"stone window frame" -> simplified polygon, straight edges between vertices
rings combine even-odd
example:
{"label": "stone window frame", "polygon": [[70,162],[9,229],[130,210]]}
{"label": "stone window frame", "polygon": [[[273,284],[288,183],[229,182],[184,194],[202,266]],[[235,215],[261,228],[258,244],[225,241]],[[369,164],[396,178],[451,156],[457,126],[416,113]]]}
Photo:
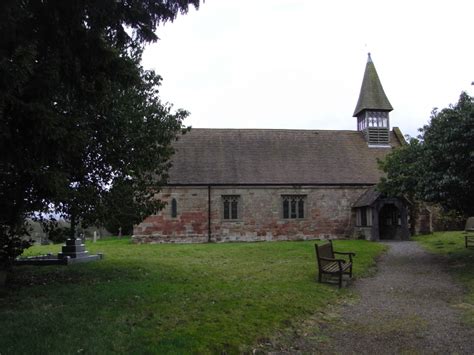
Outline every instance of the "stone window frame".
{"label": "stone window frame", "polygon": [[[307,213],[307,194],[281,194],[281,218],[285,220],[302,220],[306,219]],[[285,201],[289,201],[288,206],[288,214],[286,217],[285,209],[286,211],[285,205]],[[291,201],[295,199],[295,209],[293,210]],[[301,209],[301,203],[304,204]]]}
{"label": "stone window frame", "polygon": [[[231,194],[227,195],[221,195],[221,206],[222,210],[221,213],[221,219],[224,221],[241,221],[241,195]],[[229,207],[228,213],[228,217],[226,219],[226,202],[230,202]],[[231,204],[235,202],[235,205]]]}
{"label": "stone window frame", "polygon": [[170,212],[171,218],[176,218],[178,217],[178,213],[177,202],[176,198],[172,198],[170,205]]}
{"label": "stone window frame", "polygon": [[356,209],[356,226],[361,227],[372,227],[373,223],[373,215],[372,208],[367,206],[365,207],[361,207]]}

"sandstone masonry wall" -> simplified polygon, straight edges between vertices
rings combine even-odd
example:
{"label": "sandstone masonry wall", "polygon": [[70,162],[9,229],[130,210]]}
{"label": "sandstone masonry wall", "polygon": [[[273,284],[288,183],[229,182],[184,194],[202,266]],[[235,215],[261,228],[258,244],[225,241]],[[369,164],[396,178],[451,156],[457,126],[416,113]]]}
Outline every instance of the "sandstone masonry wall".
{"label": "sandstone masonry wall", "polygon": [[[367,187],[211,187],[211,235],[209,239],[208,187],[166,187],[157,197],[169,203],[166,207],[156,215],[150,216],[134,228],[134,243],[164,243],[168,242],[183,243],[201,242],[295,240],[350,237],[353,233],[355,217],[351,207]],[[282,195],[305,195],[305,219],[284,219]],[[223,220],[223,199],[224,195],[239,195],[239,218],[235,220]],[[177,216],[173,219],[171,211],[171,201],[174,197],[177,202]]]}

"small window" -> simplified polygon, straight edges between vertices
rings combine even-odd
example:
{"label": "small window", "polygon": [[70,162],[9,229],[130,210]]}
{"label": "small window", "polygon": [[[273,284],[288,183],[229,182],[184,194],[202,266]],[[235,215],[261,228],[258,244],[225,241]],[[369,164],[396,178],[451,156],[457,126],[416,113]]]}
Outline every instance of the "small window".
{"label": "small window", "polygon": [[300,219],[305,218],[305,202],[306,196],[302,195],[282,195],[283,213],[283,219]]}
{"label": "small window", "polygon": [[366,209],[367,211],[366,207],[362,207],[364,208],[361,208],[361,225],[363,226],[367,226],[367,216]]}
{"label": "small window", "polygon": [[171,202],[171,216],[172,218],[176,218],[177,216],[177,202],[175,198],[173,198]]}
{"label": "small window", "polygon": [[364,226],[362,227],[368,226],[372,226],[372,208],[368,207],[363,207],[356,210],[356,218],[357,218],[356,222],[357,226]]}
{"label": "small window", "polygon": [[372,214],[372,209],[371,207],[367,207],[366,210],[366,214],[367,226],[372,226],[372,219],[373,221]]}
{"label": "small window", "polygon": [[225,195],[227,196],[222,196],[223,208],[223,219],[228,220],[235,220],[239,219],[239,204],[240,196],[236,195]]}

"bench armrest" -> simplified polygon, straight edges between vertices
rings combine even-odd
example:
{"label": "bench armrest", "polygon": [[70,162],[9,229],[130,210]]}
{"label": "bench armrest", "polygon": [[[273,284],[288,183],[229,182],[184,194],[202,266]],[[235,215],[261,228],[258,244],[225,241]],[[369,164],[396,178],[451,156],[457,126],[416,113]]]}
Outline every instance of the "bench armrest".
{"label": "bench armrest", "polygon": [[344,255],[348,255],[349,257],[350,262],[352,262],[352,257],[355,256],[355,253],[351,252],[332,252],[335,254]]}

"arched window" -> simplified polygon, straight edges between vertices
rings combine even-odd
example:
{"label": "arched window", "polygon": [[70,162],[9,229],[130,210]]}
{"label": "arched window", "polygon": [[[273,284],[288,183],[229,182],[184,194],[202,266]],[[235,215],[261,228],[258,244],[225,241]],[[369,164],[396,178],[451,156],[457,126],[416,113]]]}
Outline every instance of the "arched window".
{"label": "arched window", "polygon": [[172,218],[176,218],[177,216],[177,202],[175,198],[173,198],[171,202],[171,216]]}

